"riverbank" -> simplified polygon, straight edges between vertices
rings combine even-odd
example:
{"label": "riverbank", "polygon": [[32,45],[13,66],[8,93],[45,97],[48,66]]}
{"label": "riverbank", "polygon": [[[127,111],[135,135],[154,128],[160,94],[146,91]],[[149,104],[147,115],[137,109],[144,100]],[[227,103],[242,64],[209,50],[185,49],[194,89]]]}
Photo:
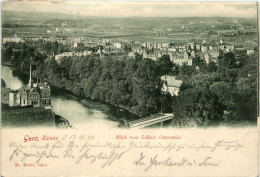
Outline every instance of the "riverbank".
{"label": "riverbank", "polygon": [[[130,121],[139,117],[117,107],[95,100],[81,96],[76,95],[70,91],[65,88],[58,88],[54,86],[51,82],[51,94],[53,110],[56,114],[61,115],[69,121],[72,125],[80,127],[87,127],[90,122],[93,122],[93,126],[104,127],[108,126],[110,128],[114,126],[119,127],[125,127],[124,120]],[[28,77],[21,77],[20,71],[12,69],[7,66],[2,66],[2,78],[6,83],[7,87],[9,87],[13,90],[17,90],[28,83]],[[3,89],[2,96],[8,102],[8,97],[9,89]]]}
{"label": "riverbank", "polygon": [[94,109],[100,111],[105,114],[108,115],[108,119],[119,123],[118,127],[123,127],[125,126],[125,122],[137,119],[139,118],[138,116],[124,109],[107,103],[101,102],[99,100],[95,100],[90,98],[84,98],[86,97],[76,95],[67,89],[59,88],[53,85],[51,85],[51,89],[52,95],[59,95],[62,93],[67,96],[66,97],[77,100],[85,106],[90,109]]}
{"label": "riverbank", "polygon": [[[139,118],[138,114],[139,110],[135,108],[136,109],[131,109],[122,105],[113,105],[110,103],[98,100],[93,100],[92,98],[86,97],[84,96],[86,95],[77,95],[74,93],[68,88],[66,88],[66,84],[58,85],[55,83],[51,83],[51,78],[49,81],[51,85],[51,92],[55,94],[57,93],[57,94],[66,92],[67,93],[72,94],[78,98],[77,100],[80,100],[81,103],[89,107],[90,108],[98,110],[104,113],[109,114],[109,119],[121,123],[125,121],[129,121],[134,120]],[[17,75],[25,85],[28,81],[28,76],[20,71],[15,69],[12,69],[12,73],[16,76]]]}

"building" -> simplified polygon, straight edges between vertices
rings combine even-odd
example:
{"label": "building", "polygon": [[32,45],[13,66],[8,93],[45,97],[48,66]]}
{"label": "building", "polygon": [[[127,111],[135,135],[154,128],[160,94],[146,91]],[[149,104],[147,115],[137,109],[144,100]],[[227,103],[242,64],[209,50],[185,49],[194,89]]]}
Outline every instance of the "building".
{"label": "building", "polygon": [[252,49],[247,49],[247,55],[253,54],[254,52],[254,50]]}
{"label": "building", "polygon": [[206,63],[206,64],[210,64],[208,63],[211,62],[211,61],[216,63],[217,61],[218,56],[219,58],[219,52],[217,51],[214,52],[214,51],[210,52],[206,52],[204,56]]}
{"label": "building", "polygon": [[56,42],[60,43],[65,44],[65,41],[63,37],[43,37],[39,38],[45,43],[46,42]]}
{"label": "building", "polygon": [[223,45],[222,43],[219,47],[220,50],[228,51],[226,52],[233,51],[234,51],[234,45],[231,45],[223,43]]}
{"label": "building", "polygon": [[204,39],[202,42],[200,49],[203,53],[204,52],[208,51],[208,48],[209,44],[208,40]]}
{"label": "building", "polygon": [[162,43],[162,48],[168,48],[169,47],[169,43]]}
{"label": "building", "polygon": [[74,48],[77,48],[78,47],[78,43],[76,42],[74,42],[73,45]]}
{"label": "building", "polygon": [[178,96],[178,94],[180,90],[180,88],[182,84],[182,80],[176,80],[174,76],[162,76],[161,79],[163,83],[162,90],[163,92],[167,92],[171,94],[171,96]]}
{"label": "building", "polygon": [[113,46],[118,49],[121,49],[122,48],[122,44],[117,42],[118,43],[113,43]]}
{"label": "building", "polygon": [[59,64],[61,59],[63,57],[69,57],[74,55],[74,53],[72,52],[64,52],[61,54],[55,55],[55,59]]}
{"label": "building", "polygon": [[228,44],[223,41],[223,38],[221,38],[219,42],[219,50],[230,52],[228,51],[234,51],[234,45],[232,45]]}
{"label": "building", "polygon": [[45,81],[42,83],[33,83],[32,79],[32,75],[31,66],[30,67],[30,79],[28,85],[26,85],[18,90],[19,91],[10,92],[9,95],[9,105],[10,107],[17,106],[27,106],[40,107],[51,108],[51,97],[50,99],[51,94],[50,90],[50,86],[47,81]]}
{"label": "building", "polygon": [[3,37],[2,40],[3,44],[7,42],[16,42],[14,43],[24,42],[24,40],[20,37],[18,37],[15,33],[14,37]]}
{"label": "building", "polygon": [[201,52],[205,52],[208,51],[208,45],[206,44],[202,44],[201,47]]}
{"label": "building", "polygon": [[183,58],[185,59],[183,60],[188,60],[189,58],[189,56],[187,52],[184,52]]}
{"label": "building", "polygon": [[161,49],[162,47],[162,43],[158,43],[158,46],[157,44],[158,49]]}
{"label": "building", "polygon": [[135,58],[136,53],[132,51],[128,53],[128,56],[131,58]]}
{"label": "building", "polygon": [[200,44],[196,44],[195,47],[196,50],[199,51],[201,50],[201,45]]}
{"label": "building", "polygon": [[192,58],[190,57],[189,56],[187,52],[183,53],[185,54],[179,53],[172,53],[170,52],[168,53],[171,61],[172,62],[175,64],[177,64],[181,65],[185,63],[189,65],[190,67],[192,64]]}
{"label": "building", "polygon": [[194,42],[190,42],[186,44],[191,47],[189,48],[192,50],[194,50],[195,46]]}
{"label": "building", "polygon": [[195,58],[195,52],[193,50],[191,53],[191,57]]}
{"label": "building", "polygon": [[37,37],[27,37],[23,39],[26,41],[38,41],[40,39]]}

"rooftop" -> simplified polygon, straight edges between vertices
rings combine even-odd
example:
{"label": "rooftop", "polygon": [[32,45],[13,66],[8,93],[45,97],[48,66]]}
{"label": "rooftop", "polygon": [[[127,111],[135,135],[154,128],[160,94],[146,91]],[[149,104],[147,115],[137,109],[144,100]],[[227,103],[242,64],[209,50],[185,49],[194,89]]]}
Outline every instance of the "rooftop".
{"label": "rooftop", "polygon": [[161,79],[162,80],[167,82],[168,86],[179,87],[181,87],[182,83],[182,80],[175,80],[177,79],[173,76],[162,76]]}

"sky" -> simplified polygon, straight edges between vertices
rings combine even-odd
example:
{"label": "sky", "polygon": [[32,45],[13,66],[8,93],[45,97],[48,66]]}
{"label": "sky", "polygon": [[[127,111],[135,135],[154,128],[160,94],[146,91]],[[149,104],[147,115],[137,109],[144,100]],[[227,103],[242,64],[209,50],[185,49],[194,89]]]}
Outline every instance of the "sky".
{"label": "sky", "polygon": [[48,1],[20,1],[2,2],[2,10],[21,11],[55,12],[59,13],[76,14],[87,16],[115,17],[238,17],[257,18],[257,9],[256,2],[157,2],[141,2],[133,1],[129,2],[123,1],[91,1],[73,0],[75,1],[67,0],[52,0]]}

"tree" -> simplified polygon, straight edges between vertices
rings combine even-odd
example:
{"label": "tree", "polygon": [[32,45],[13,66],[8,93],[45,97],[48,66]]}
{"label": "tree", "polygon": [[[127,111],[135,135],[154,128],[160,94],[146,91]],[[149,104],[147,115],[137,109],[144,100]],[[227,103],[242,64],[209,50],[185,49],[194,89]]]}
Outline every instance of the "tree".
{"label": "tree", "polygon": [[123,50],[127,53],[131,52],[132,50],[131,45],[124,45]]}
{"label": "tree", "polygon": [[157,63],[158,65],[158,69],[160,74],[159,74],[160,76],[165,75],[172,71],[173,65],[173,64],[170,59],[169,55],[163,55],[162,57],[158,59]]}
{"label": "tree", "polygon": [[194,56],[196,57],[192,58],[192,64],[194,67],[198,67],[197,66],[201,68],[201,67],[205,65],[205,61],[200,58],[199,56]]}
{"label": "tree", "polygon": [[180,66],[179,70],[179,74],[178,76],[183,80],[190,78],[193,74],[194,76],[194,73],[196,73],[196,71],[195,67],[190,66],[185,63],[184,64]]}
{"label": "tree", "polygon": [[8,45],[2,52],[2,63],[9,61],[10,61],[11,58],[13,54],[13,51],[12,46]]}
{"label": "tree", "polygon": [[218,63],[220,67],[231,69],[236,67],[237,65],[236,63],[236,59],[234,53],[230,52],[226,53],[225,53],[222,58],[219,58],[219,63]]}
{"label": "tree", "polygon": [[218,68],[217,64],[214,62],[210,61],[207,67],[207,72],[212,72],[210,73],[215,72],[216,72]]}
{"label": "tree", "polygon": [[1,87],[4,87],[5,89],[6,85],[5,81],[1,78]]}

